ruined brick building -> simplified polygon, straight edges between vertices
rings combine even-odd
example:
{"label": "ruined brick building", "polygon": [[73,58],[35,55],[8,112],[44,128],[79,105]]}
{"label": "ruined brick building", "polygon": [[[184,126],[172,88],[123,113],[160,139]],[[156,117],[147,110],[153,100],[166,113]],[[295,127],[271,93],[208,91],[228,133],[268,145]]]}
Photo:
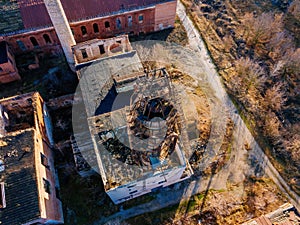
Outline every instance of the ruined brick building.
{"label": "ruined brick building", "polygon": [[0,203],[0,224],[6,225],[27,224],[63,224],[63,219],[62,204],[59,198],[59,185],[54,166],[53,152],[51,146],[53,145],[52,130],[50,119],[45,103],[38,93],[30,93],[22,95],[11,97],[0,101]]}
{"label": "ruined brick building", "polygon": [[14,58],[14,57],[6,42],[5,41],[1,41],[0,44],[0,83],[6,83],[20,79]]}
{"label": "ruined brick building", "polygon": [[[44,50],[53,51],[61,46],[70,65],[74,64],[71,47],[77,43],[82,42],[96,38],[98,39],[112,37],[121,34],[138,34],[151,32],[173,27],[176,13],[176,0],[115,0],[113,1],[101,0],[11,0],[9,1],[0,1],[0,15],[3,19],[0,23],[0,39],[6,41],[14,53],[16,54],[41,48]],[[0,79],[0,83],[5,82]]]}
{"label": "ruined brick building", "polygon": [[[74,135],[71,139],[75,162],[79,173],[83,176],[89,176],[91,169],[100,174],[107,194],[116,205],[128,200],[176,183],[189,178],[193,172],[186,157],[190,149],[188,133],[186,128],[187,120],[181,108],[182,101],[179,92],[174,86],[165,68],[158,69],[153,71],[145,71],[136,50],[131,47],[127,34],[113,38],[98,40],[91,40],[73,47],[77,73],[80,80],[80,89],[79,94],[85,103],[80,107],[76,105],[73,109],[73,123]],[[102,47],[103,53],[99,52]]]}

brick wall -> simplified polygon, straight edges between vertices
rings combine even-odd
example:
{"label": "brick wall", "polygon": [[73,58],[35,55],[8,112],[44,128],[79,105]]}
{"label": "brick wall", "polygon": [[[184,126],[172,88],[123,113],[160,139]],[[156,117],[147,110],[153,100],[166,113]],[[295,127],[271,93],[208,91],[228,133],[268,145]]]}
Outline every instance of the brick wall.
{"label": "brick wall", "polygon": [[170,1],[172,2],[168,2],[156,5],[155,10],[155,31],[156,31],[168,28],[169,27],[174,27],[174,23],[176,14],[177,1]]}
{"label": "brick wall", "polygon": [[[94,38],[105,38],[112,37],[119,34],[138,34],[141,32],[148,33],[154,31],[154,21],[155,11],[154,7],[152,7],[147,9],[133,12],[128,12],[123,14],[111,16],[103,18],[81,22],[75,23],[71,23],[71,27],[72,29],[77,43],[93,39]],[[82,26],[85,26],[87,34],[83,35],[82,32]],[[99,32],[94,32],[94,24],[97,24]],[[117,19],[119,19],[122,26],[118,28],[117,23]],[[139,16],[143,16],[143,20],[139,22]],[[105,23],[109,23],[109,27],[105,27]],[[132,24],[128,21],[132,19]]]}
{"label": "brick wall", "polygon": [[5,63],[0,64],[0,83],[8,83],[16,80],[20,80],[21,79],[18,73],[18,70],[17,70],[14,58],[12,54],[7,47],[7,51],[8,61]]}
{"label": "brick wall", "polygon": [[[40,47],[47,46],[56,46],[60,44],[57,36],[55,32],[54,28],[49,28],[47,29],[34,31],[26,33],[20,34],[15,35],[7,37],[5,39],[9,44],[14,53],[17,54],[28,51],[31,51]],[[35,39],[37,43],[36,47],[32,42],[31,37]],[[46,37],[46,36],[49,36],[48,41]]]}
{"label": "brick wall", "polygon": [[[96,59],[111,56],[122,53],[127,52],[132,50],[132,48],[128,39],[128,35],[123,35],[121,36],[102,40],[100,39],[95,39],[85,42],[84,42],[72,47],[75,58],[76,64],[78,64]],[[101,45],[102,49],[100,51],[100,47]],[[84,55],[83,53],[84,50]]]}
{"label": "brick wall", "polygon": [[[147,33],[163,29],[174,26],[174,22],[176,13],[176,9],[177,1],[171,1],[141,10],[126,12],[122,14],[92,19],[80,22],[72,22],[70,24],[76,43],[82,42],[97,38],[107,38],[122,34],[137,35],[141,33]],[[53,27],[47,28],[20,34],[9,36],[4,38],[9,44],[15,54],[17,54],[46,46],[50,47],[60,45],[60,43]],[[32,43],[31,37],[35,39],[37,44]],[[45,39],[45,35],[49,36],[50,42]],[[119,28],[116,21],[119,20],[121,25]],[[107,27],[108,23],[110,27]]]}
{"label": "brick wall", "polygon": [[[140,32],[147,33],[154,31],[155,19],[155,7],[150,8],[138,11],[123,13],[125,14],[115,15],[81,22],[71,23],[70,25],[76,41],[78,43],[97,38],[106,38],[115,36],[121,34],[139,34]],[[40,47],[47,46],[52,46],[60,44],[59,40],[53,27],[52,27],[26,33],[13,35],[14,36],[4,37],[11,47],[14,53],[18,54],[27,51],[31,51]],[[47,43],[45,39],[44,35],[48,35],[51,43]],[[121,27],[119,29],[117,26],[117,19],[119,19],[121,23]],[[35,46],[31,39],[33,37],[36,41],[38,45]],[[82,29],[86,29],[86,34],[83,34]],[[109,27],[105,27],[105,23],[109,23]],[[129,21],[131,16],[132,20],[132,26]],[[141,18],[142,15],[143,20],[139,22],[139,17]],[[97,25],[98,30],[93,29]]]}
{"label": "brick wall", "polygon": [[[50,143],[47,135],[46,128],[47,124],[45,120],[45,117],[48,112],[45,108],[45,105],[42,98],[38,93],[34,93],[33,98],[34,103],[35,119],[35,161],[38,187],[40,204],[41,216],[43,219],[59,221],[63,221],[63,216],[61,210],[61,202],[56,194],[56,187],[58,187],[58,183],[56,183],[54,162],[53,153],[50,147]],[[46,179],[50,184],[50,188],[49,186],[50,193],[46,193],[44,186],[44,180],[42,179]],[[44,158],[42,163],[42,154]]]}

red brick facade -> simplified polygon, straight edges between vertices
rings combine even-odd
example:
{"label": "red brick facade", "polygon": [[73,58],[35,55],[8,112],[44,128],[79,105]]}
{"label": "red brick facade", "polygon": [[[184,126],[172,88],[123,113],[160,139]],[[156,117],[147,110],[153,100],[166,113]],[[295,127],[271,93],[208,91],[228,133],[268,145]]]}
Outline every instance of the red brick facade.
{"label": "red brick facade", "polygon": [[[20,80],[20,77],[17,70],[15,61],[13,56],[5,42],[5,45],[4,49],[1,49],[1,51],[6,51],[6,53],[4,53],[6,56],[6,60],[5,60],[1,63],[0,64],[0,84],[3,83],[8,83],[16,80]],[[4,43],[4,42],[2,43],[3,45]]]}
{"label": "red brick facade", "polygon": [[[71,28],[73,32],[75,40],[78,43],[97,38],[106,38],[121,34],[136,34],[153,32],[155,29],[155,7],[151,7],[143,10],[128,12],[118,15],[116,15],[78,22],[70,23]],[[5,39],[10,45],[12,49],[16,54],[29,50],[29,51],[39,47],[59,45],[59,41],[55,31],[53,27],[50,28],[42,29],[25,33],[5,37]],[[45,37],[46,34],[49,38]]]}
{"label": "red brick facade", "polygon": [[[47,46],[59,45],[59,41],[55,31],[54,28],[50,28],[46,29],[43,29],[15,35],[6,37],[5,40],[8,42],[14,53],[18,54],[19,53],[25,52],[28,50],[30,51],[36,48]],[[34,40],[36,40],[36,43],[34,43]],[[49,38],[46,37],[48,36]]]}
{"label": "red brick facade", "polygon": [[[154,7],[148,9],[132,12],[128,12],[120,15],[116,15],[104,18],[75,23],[70,24],[73,31],[76,42],[78,43],[89,40],[95,38],[105,38],[112,37],[119,34],[138,34],[142,32],[147,33],[154,31],[155,23],[154,21],[155,11]],[[86,28],[87,34],[83,35],[81,27],[83,26],[87,27]],[[94,30],[96,23],[98,27],[98,32]],[[118,27],[117,21],[120,21],[120,25]]]}

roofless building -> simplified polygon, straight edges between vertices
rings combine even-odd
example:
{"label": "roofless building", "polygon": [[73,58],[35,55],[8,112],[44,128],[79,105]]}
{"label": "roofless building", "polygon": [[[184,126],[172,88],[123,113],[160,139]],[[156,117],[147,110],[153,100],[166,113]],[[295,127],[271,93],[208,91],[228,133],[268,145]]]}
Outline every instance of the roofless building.
{"label": "roofless building", "polygon": [[[181,109],[181,100],[165,68],[152,71],[145,71],[135,50],[133,50],[126,36],[100,41],[93,40],[79,46],[79,48],[85,48],[89,52],[99,51],[97,43],[102,45],[104,41],[107,52],[113,46],[117,46],[118,51],[110,51],[102,55],[97,54],[98,58],[92,58],[87,62],[79,52],[75,55],[84,105],[83,109],[73,110],[73,125],[75,125],[75,138],[73,144],[76,162],[82,162],[82,156],[90,167],[100,174],[107,194],[109,195],[113,202],[117,204],[184,180],[190,177],[192,171],[186,158],[186,154],[190,147],[185,125],[185,118]],[[87,126],[80,122],[76,125],[77,114],[85,110],[87,115]],[[77,163],[79,170],[84,176],[85,172],[84,164]],[[72,47],[75,53],[78,46]],[[89,59],[90,55],[85,58]]]}

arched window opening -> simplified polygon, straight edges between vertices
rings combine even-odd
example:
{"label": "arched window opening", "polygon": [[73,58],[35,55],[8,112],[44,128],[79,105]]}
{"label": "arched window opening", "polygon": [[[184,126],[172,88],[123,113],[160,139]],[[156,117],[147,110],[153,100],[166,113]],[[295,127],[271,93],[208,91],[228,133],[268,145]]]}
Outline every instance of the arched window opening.
{"label": "arched window opening", "polygon": [[110,25],[109,21],[105,21],[105,28],[109,28],[110,26]]}
{"label": "arched window opening", "polygon": [[116,25],[117,29],[121,29],[122,27],[121,23],[121,19],[119,18],[117,18],[116,21]]}
{"label": "arched window opening", "polygon": [[128,16],[128,26],[131,27],[132,25],[132,16],[130,16],[132,15]]}
{"label": "arched window opening", "polygon": [[87,34],[87,30],[85,26],[81,26],[81,31],[83,36]]}
{"label": "arched window opening", "polygon": [[110,52],[115,53],[122,52],[123,49],[121,44],[117,43],[115,43],[110,46],[109,47]]}
{"label": "arched window opening", "polygon": [[94,23],[93,26],[94,33],[99,33],[99,28],[97,23]]}
{"label": "arched window opening", "polygon": [[19,47],[22,51],[26,51],[27,49],[23,42],[20,40],[16,40],[17,43]]}
{"label": "arched window opening", "polygon": [[139,22],[139,23],[143,23],[144,19],[144,18],[143,14],[140,14],[138,18]]}
{"label": "arched window opening", "polygon": [[44,34],[43,37],[45,41],[46,44],[51,44],[52,42],[48,34]]}
{"label": "arched window opening", "polygon": [[3,70],[0,66],[0,72],[3,72]]}
{"label": "arched window opening", "polygon": [[30,40],[33,46],[35,47],[39,47],[39,45],[35,37],[30,37]]}

